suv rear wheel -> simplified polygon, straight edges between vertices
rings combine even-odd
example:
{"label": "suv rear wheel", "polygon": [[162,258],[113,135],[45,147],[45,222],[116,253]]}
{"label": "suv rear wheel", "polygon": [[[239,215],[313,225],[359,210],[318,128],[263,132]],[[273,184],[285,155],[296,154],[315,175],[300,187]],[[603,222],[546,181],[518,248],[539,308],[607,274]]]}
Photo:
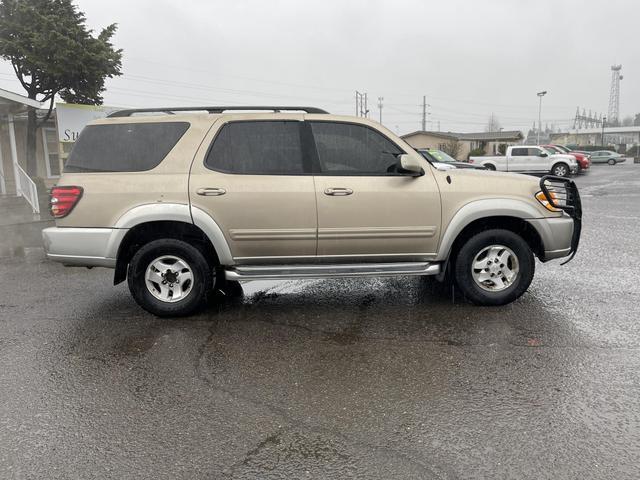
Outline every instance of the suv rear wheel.
{"label": "suv rear wheel", "polygon": [[456,283],[465,296],[473,302],[482,305],[504,305],[517,299],[527,290],[533,278],[535,263],[533,254],[528,244],[519,235],[507,230],[495,229],[476,234],[467,241],[459,251],[455,260],[455,266],[454,270]]}
{"label": "suv rear wheel", "polygon": [[128,272],[128,283],[131,294],[139,305],[149,312],[162,317],[171,316],[183,316],[191,314],[201,307],[213,286],[213,276],[212,269],[202,252],[193,246],[183,241],[174,239],[159,239],[146,244],[137,251],[130,262]]}

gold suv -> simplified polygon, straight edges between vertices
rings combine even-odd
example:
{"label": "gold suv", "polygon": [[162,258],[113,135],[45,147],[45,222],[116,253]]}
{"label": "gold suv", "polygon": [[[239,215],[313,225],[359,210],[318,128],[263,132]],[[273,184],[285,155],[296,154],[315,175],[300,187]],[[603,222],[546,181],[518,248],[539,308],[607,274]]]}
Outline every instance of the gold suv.
{"label": "gold suv", "polygon": [[127,280],[132,295],[144,309],[161,316],[187,315],[199,309],[211,291],[229,281],[399,275],[437,275],[440,280],[450,277],[469,300],[482,305],[501,305],[517,299],[529,286],[534,273],[534,254],[542,261],[573,255],[579,243],[581,210],[578,192],[571,180],[465,169],[439,170],[404,141],[376,122],[361,118],[331,115],[315,107],[186,107],[119,111],[86,127],[76,143],[57,186],[51,191],[51,210],[57,225],[42,232],[48,257],[67,265],[114,268],[114,284]]}

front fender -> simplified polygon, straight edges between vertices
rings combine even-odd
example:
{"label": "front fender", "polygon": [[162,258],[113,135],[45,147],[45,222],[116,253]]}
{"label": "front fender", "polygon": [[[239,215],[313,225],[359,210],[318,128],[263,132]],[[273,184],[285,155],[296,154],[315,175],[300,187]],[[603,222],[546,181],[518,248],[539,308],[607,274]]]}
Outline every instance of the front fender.
{"label": "front fender", "polygon": [[435,260],[440,261],[445,261],[448,257],[454,242],[463,229],[472,222],[478,219],[502,216],[513,217],[523,219],[544,218],[540,211],[534,205],[522,200],[505,198],[489,199],[477,200],[464,205],[456,212],[446,228],[441,238],[437,256]]}

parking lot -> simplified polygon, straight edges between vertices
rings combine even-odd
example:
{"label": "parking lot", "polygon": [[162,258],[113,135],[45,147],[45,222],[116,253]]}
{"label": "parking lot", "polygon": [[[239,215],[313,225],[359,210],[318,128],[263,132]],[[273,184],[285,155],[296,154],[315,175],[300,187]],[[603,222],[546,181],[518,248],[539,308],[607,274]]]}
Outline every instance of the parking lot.
{"label": "parking lot", "polygon": [[36,256],[6,260],[0,265],[0,478],[8,478],[422,478],[638,478],[640,471],[640,246],[640,165],[628,164],[593,167],[591,172],[578,178],[584,205],[584,228],[579,255],[568,265],[539,264],[531,289],[517,302],[500,308],[474,307],[429,279],[414,277],[244,284],[244,297],[213,304],[197,317],[176,320],[158,319],[136,306],[124,283],[113,288],[111,270],[66,269]]}

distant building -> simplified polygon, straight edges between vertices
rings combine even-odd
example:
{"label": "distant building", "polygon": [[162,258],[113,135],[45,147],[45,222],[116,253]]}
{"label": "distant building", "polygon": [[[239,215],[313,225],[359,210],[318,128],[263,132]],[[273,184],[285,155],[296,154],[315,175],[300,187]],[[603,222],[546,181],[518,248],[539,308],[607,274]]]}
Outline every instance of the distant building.
{"label": "distant building", "polygon": [[595,128],[573,129],[551,134],[552,143],[583,146],[592,145],[602,145],[614,147],[619,151],[625,151],[634,146],[640,145],[640,126],[631,126],[629,127],[620,126],[616,127]]}
{"label": "distant building", "polygon": [[502,131],[495,132],[465,133],[446,132],[418,131],[403,135],[401,138],[414,148],[433,148],[442,150],[451,154],[455,151],[454,157],[459,160],[466,160],[472,150],[482,149],[485,154],[499,154],[501,145],[505,146],[522,143],[524,137],[521,131]]}

